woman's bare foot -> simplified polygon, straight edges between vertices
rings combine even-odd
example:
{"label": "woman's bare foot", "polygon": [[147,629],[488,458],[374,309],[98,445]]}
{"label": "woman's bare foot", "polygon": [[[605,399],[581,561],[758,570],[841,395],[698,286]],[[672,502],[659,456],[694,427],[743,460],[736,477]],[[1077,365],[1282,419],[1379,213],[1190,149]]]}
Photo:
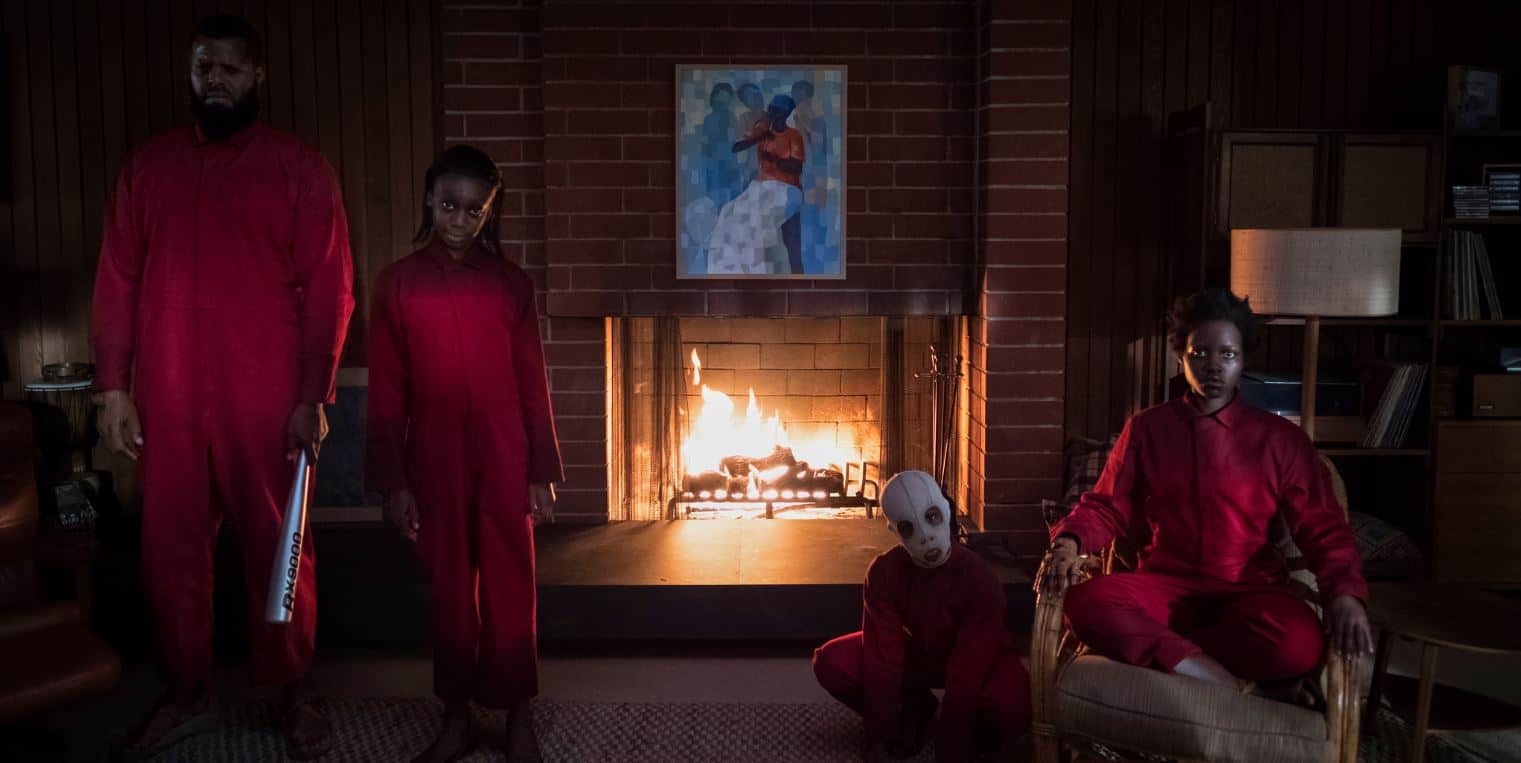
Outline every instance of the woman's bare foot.
{"label": "woman's bare foot", "polygon": [[506,742],[507,760],[513,763],[541,763],[542,759],[532,721],[532,711],[529,703],[525,701],[512,706],[508,711],[506,721],[507,738]]}
{"label": "woman's bare foot", "polygon": [[412,760],[412,763],[451,763],[464,757],[472,751],[476,741],[468,703],[446,703],[442,726],[438,735],[428,748]]}
{"label": "woman's bare foot", "polygon": [[1198,654],[1181,660],[1173,669],[1173,673],[1208,682],[1231,687],[1239,691],[1244,691],[1251,687],[1251,683],[1238,678],[1212,657],[1202,654]]}

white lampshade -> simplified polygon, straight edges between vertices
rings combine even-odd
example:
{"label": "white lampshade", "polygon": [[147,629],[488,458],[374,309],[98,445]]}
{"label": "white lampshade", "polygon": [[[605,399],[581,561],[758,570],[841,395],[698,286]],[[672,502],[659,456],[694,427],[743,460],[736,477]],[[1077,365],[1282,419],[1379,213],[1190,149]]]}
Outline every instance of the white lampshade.
{"label": "white lampshade", "polygon": [[1237,229],[1231,231],[1231,291],[1239,297],[1249,298],[1253,312],[1265,314],[1335,317],[1389,316],[1398,312],[1401,230],[1393,229],[1300,228],[1296,229]]}

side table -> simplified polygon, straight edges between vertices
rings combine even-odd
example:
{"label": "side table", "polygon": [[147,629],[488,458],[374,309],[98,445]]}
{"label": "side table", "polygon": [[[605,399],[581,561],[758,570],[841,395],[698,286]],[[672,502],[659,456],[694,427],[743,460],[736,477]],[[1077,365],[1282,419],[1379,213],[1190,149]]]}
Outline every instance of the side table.
{"label": "side table", "polygon": [[[1371,729],[1383,695],[1412,694],[1398,691],[1399,678],[1386,675],[1392,638],[1397,637],[1421,644],[1421,664],[1418,687],[1414,691],[1411,762],[1424,762],[1427,737],[1432,730],[1521,727],[1521,709],[1477,694],[1436,686],[1435,677],[1438,654],[1444,648],[1487,654],[1521,654],[1521,599],[1496,593],[1493,589],[1471,584],[1415,584],[1390,582],[1371,584],[1368,605],[1370,619],[1380,630],[1374,673],[1363,728]],[[1433,723],[1433,696],[1441,692],[1453,699],[1443,701],[1443,711],[1456,711],[1454,721],[1441,717]]]}

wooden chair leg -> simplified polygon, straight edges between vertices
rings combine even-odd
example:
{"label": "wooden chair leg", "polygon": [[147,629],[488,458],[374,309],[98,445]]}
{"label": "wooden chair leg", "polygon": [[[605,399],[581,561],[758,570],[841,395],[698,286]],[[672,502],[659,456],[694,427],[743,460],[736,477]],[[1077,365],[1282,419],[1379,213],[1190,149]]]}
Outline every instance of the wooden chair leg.
{"label": "wooden chair leg", "polygon": [[1374,729],[1381,704],[1390,652],[1392,647],[1392,634],[1387,630],[1381,630],[1378,641],[1370,689],[1365,707],[1363,726],[1364,731]]}
{"label": "wooden chair leg", "polygon": [[1426,750],[1436,666],[1439,647],[1430,643],[1423,643],[1418,706],[1413,728],[1412,738],[1411,763],[1423,763]]}
{"label": "wooden chair leg", "polygon": [[1034,763],[1062,763],[1066,759],[1062,754],[1060,742],[1056,736],[1038,733],[1034,735]]}

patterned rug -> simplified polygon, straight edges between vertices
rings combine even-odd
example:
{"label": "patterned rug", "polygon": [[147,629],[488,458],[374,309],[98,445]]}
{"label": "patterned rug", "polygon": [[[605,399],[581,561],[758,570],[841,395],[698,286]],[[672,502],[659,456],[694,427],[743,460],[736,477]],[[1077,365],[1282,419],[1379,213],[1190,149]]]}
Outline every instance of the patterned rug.
{"label": "patterned rug", "polygon": [[[534,722],[546,763],[707,763],[842,763],[859,760],[860,721],[852,712],[836,704],[598,703],[543,700],[534,702]],[[321,760],[373,763],[405,761],[425,747],[436,731],[440,707],[430,700],[330,699],[338,741],[335,751]],[[222,730],[186,741],[155,759],[167,763],[260,763],[283,760],[281,741],[273,729],[273,704],[246,704],[229,709]],[[1466,763],[1521,760],[1521,743],[1516,735],[1467,735],[1434,739],[1427,758],[1435,763]],[[1399,763],[1406,760],[1407,731],[1397,717],[1386,713],[1373,733],[1364,738],[1360,758],[1365,763]],[[466,760],[472,762],[501,760],[502,715],[492,714],[482,718],[484,745]],[[932,748],[924,750],[913,763],[929,763],[934,760]]]}

